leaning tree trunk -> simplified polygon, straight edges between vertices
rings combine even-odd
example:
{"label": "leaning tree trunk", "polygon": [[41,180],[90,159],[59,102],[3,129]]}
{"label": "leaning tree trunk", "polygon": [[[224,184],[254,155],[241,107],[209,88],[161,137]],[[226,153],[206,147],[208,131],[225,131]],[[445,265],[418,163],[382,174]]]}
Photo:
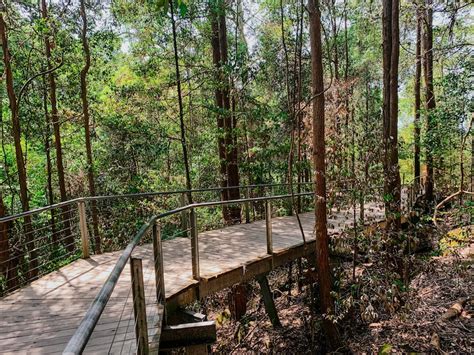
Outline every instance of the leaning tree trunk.
{"label": "leaning tree trunk", "polygon": [[[331,295],[332,284],[331,275],[331,270],[329,262],[329,240],[327,230],[326,182],[325,177],[325,131],[324,90],[322,56],[321,29],[321,15],[319,7],[319,0],[308,0],[308,8],[309,14],[311,47],[313,110],[312,122],[313,130],[313,157],[315,173],[315,197],[316,239],[316,250],[317,268],[319,281],[320,299],[322,312],[327,315],[334,314],[334,302]],[[340,342],[338,331],[334,323],[329,319],[326,316],[323,321],[324,330],[328,338],[331,348],[335,349],[339,348]]]}
{"label": "leaning tree trunk", "polygon": [[[89,190],[90,196],[95,196],[94,165],[92,151],[90,128],[90,121],[87,83],[87,76],[90,66],[91,61],[89,45],[87,37],[87,18],[84,0],[81,0],[80,5],[80,12],[83,24],[82,27],[81,37],[85,61],[84,66],[80,73],[81,91],[85,136],[85,140],[87,164],[87,171]],[[101,241],[99,233],[97,204],[94,199],[91,203],[91,210],[93,226],[94,240],[94,245],[95,253],[97,254],[101,253]]]}
{"label": "leaning tree trunk", "polygon": [[435,144],[434,135],[434,126],[433,117],[436,106],[433,81],[433,17],[432,0],[426,0],[426,9],[424,21],[424,38],[423,42],[424,46],[424,68],[426,111],[427,109],[426,124],[426,133],[428,141],[426,148],[426,161],[427,171],[425,196],[426,194],[426,201],[431,205],[434,201],[434,168],[433,145]]}
{"label": "leaning tree trunk", "polygon": [[[53,125],[55,149],[56,149],[56,163],[58,178],[58,182],[61,201],[67,201],[67,195],[63,159],[63,153],[62,148],[60,127],[57,100],[55,74],[53,70],[52,57],[52,50],[53,44],[49,37],[45,35],[44,40],[45,52],[48,65],[48,70],[50,70],[49,77],[50,100],[51,106],[51,116]],[[74,238],[71,228],[71,215],[69,206],[64,206],[62,209],[62,219],[64,227],[64,243],[68,251],[71,252],[75,249]],[[42,17],[45,21],[49,20],[46,0],[41,0],[41,13]]]}
{"label": "leaning tree trunk", "polygon": [[[10,106],[14,143],[20,191],[20,198],[22,206],[22,210],[26,213],[29,209],[29,205],[27,179],[26,171],[21,141],[21,130],[19,116],[19,109],[16,96],[14,89],[14,85],[10,54],[8,45],[7,28],[2,13],[0,13],[0,33],[3,55],[6,85]],[[34,245],[34,239],[30,215],[24,216],[24,233],[26,237],[26,243],[29,254],[29,275],[30,279],[35,279],[38,274],[38,267],[37,252]],[[19,270],[15,270],[16,275]]]}

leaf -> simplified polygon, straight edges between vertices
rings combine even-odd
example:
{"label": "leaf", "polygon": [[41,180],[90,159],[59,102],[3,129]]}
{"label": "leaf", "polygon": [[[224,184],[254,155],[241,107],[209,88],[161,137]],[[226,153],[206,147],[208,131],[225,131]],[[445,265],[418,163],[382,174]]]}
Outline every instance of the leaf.
{"label": "leaf", "polygon": [[378,354],[381,355],[383,355],[390,354],[390,353],[392,349],[392,345],[387,343],[383,345],[380,349]]}
{"label": "leaf", "polygon": [[185,2],[183,1],[178,1],[178,5],[181,17],[184,17],[187,13],[188,8]]}

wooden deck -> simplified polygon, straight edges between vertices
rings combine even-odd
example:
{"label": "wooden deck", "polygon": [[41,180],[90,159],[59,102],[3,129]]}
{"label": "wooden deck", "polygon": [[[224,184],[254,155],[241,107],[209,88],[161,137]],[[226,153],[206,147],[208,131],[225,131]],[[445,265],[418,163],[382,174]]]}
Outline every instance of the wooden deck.
{"label": "wooden deck", "polygon": [[[308,243],[304,246],[295,217],[281,217],[272,219],[274,255],[267,255],[266,250],[265,221],[238,225],[199,234],[200,265],[202,280],[198,282],[192,279],[190,239],[180,238],[163,242],[165,283],[167,300],[170,307],[185,304],[218,290],[268,271],[300,256],[314,252],[314,213],[301,214],[301,219]],[[60,353],[76,329],[86,311],[115,264],[120,252],[114,252],[76,261],[44,277],[0,300],[0,353],[43,354]],[[129,267],[126,267],[84,353],[133,353],[135,349],[135,338]],[[150,340],[159,329],[150,325],[159,323],[159,313],[155,302],[155,288],[151,244],[136,248],[134,256],[143,258]],[[352,210],[335,211],[329,219],[331,235],[351,226]],[[378,221],[384,218],[382,206],[371,202],[365,208],[367,221]]]}

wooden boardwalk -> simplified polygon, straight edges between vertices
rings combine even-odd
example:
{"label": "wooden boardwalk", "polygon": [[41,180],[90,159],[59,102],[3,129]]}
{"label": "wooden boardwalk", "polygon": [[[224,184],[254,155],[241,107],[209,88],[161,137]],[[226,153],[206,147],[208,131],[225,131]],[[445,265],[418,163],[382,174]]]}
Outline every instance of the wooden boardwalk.
{"label": "wooden boardwalk", "polygon": [[[281,217],[272,219],[274,255],[267,255],[266,246],[265,221],[258,221],[248,224],[242,224],[199,234],[199,249],[201,282],[192,279],[190,239],[180,238],[163,242],[165,284],[167,301],[170,306],[184,304],[238,282],[247,280],[305,254],[314,252],[314,213],[301,214],[301,219],[308,243],[304,245],[295,217]],[[60,353],[76,329],[92,301],[107,278],[121,252],[113,252],[78,260],[40,279],[0,300],[0,353],[43,354]],[[84,353],[131,353],[135,351],[135,338],[129,267],[126,267]],[[134,256],[143,258],[144,275],[146,290],[147,312],[150,340],[159,330],[152,326],[159,321],[157,306],[154,302],[155,296],[154,276],[151,244],[135,248]],[[335,234],[351,226],[352,210],[335,211],[329,219],[329,234]],[[384,219],[383,208],[380,204],[368,203],[365,208],[367,221],[379,221]]]}

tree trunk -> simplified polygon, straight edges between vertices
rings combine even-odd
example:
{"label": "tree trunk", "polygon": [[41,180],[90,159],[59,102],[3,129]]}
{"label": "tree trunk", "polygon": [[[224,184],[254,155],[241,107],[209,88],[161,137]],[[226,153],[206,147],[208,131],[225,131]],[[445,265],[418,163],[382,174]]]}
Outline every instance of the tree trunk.
{"label": "tree trunk", "polygon": [[425,196],[428,203],[432,204],[434,201],[434,170],[433,166],[434,160],[433,156],[434,134],[434,129],[433,116],[436,106],[433,81],[433,17],[432,0],[426,0],[426,9],[424,21],[425,27],[423,44],[424,42],[424,68],[425,90],[425,95],[427,115],[426,120],[426,133],[428,141],[426,149],[426,161],[427,171]]}
{"label": "tree trunk", "polygon": [[394,215],[393,221],[396,232],[400,229],[401,215],[401,185],[399,169],[398,150],[398,78],[399,56],[400,43],[399,24],[399,0],[392,0],[392,38],[390,78],[390,164],[390,188],[393,195],[390,212]]}
{"label": "tree trunk", "polygon": [[182,97],[181,84],[178,52],[177,43],[176,24],[174,14],[174,7],[173,0],[169,0],[170,12],[171,12],[172,32],[173,39],[174,57],[176,77],[177,87],[178,101],[179,111],[180,127],[181,141],[183,156],[185,170],[185,174],[187,194],[188,203],[191,204],[193,203],[192,193],[191,191],[192,187],[191,180],[189,162],[187,149],[186,136],[186,131],[184,121],[184,114]]}
{"label": "tree trunk", "polygon": [[[22,210],[26,213],[29,209],[29,205],[27,179],[26,171],[21,143],[21,130],[19,116],[19,109],[16,96],[14,89],[14,85],[10,54],[8,45],[7,32],[7,28],[2,13],[0,13],[0,34],[2,45],[6,83],[7,92],[10,105],[14,143],[20,191],[20,198],[22,206]],[[26,238],[26,242],[29,255],[29,275],[30,279],[35,279],[38,274],[38,267],[37,252],[34,245],[34,237],[31,222],[31,216],[27,214],[24,218],[24,231]]]}
{"label": "tree trunk", "polygon": [[[217,117],[218,139],[219,166],[220,168],[220,184],[223,189],[221,192],[221,200],[226,201],[228,194],[226,188],[228,185],[227,178],[226,155],[226,148],[224,138],[224,122],[222,112],[224,110],[223,95],[220,87],[216,86],[215,93],[215,103],[218,110]],[[210,4],[211,33],[211,41],[213,57],[213,63],[216,68],[216,85],[222,81],[221,55],[220,54],[219,35],[218,10],[214,8],[214,6]],[[225,221],[229,220],[228,208],[227,206],[223,206],[223,216]]]}
{"label": "tree trunk", "polygon": [[[51,114],[53,126],[55,147],[56,151],[56,163],[58,178],[58,182],[61,201],[67,201],[67,195],[64,170],[61,137],[59,118],[57,105],[56,86],[54,70],[48,74],[49,80],[51,110]],[[72,234],[70,222],[71,216],[68,205],[62,208],[62,219],[64,227],[64,243],[68,251],[71,252],[75,249],[74,241],[74,237]],[[53,46],[48,36],[44,37],[45,52],[49,70],[53,69],[51,54],[51,51]],[[46,0],[41,0],[41,12],[42,18],[46,21],[48,21],[48,12]]]}
{"label": "tree trunk", "polygon": [[417,192],[420,185],[420,176],[421,172],[420,165],[420,119],[421,97],[421,60],[422,62],[421,53],[422,20],[421,12],[417,8],[417,16],[416,39],[416,61],[415,80],[414,87],[415,105],[414,112],[415,110],[414,125],[414,178],[415,188]]}
{"label": "tree trunk", "polygon": [[[214,5],[210,4],[210,13],[212,32],[211,42],[213,51],[213,62],[217,70],[219,88],[216,88],[215,97],[216,104],[219,110],[217,121],[219,133],[218,139],[221,177],[221,187],[227,187],[222,193],[221,196],[224,200],[232,200],[240,198],[240,190],[236,188],[229,189],[229,187],[239,186],[240,180],[238,168],[238,153],[237,140],[235,135],[236,117],[232,114],[232,110],[230,96],[230,82],[225,70],[225,66],[228,62],[227,30],[226,26],[225,7],[225,1],[220,0]],[[224,206],[223,213],[225,222],[229,224],[237,223],[241,223],[241,211],[240,206]]]}
{"label": "tree trunk", "polygon": [[[313,157],[315,173],[315,198],[316,240],[316,250],[317,268],[320,286],[320,294],[321,308],[324,314],[329,315],[334,314],[334,303],[331,294],[332,285],[330,264],[329,263],[329,240],[327,230],[326,192],[325,169],[325,125],[323,68],[322,59],[321,28],[321,15],[319,7],[319,0],[308,0],[308,5],[310,29],[312,74],[313,114],[312,118],[313,134]],[[325,317],[323,321],[324,330],[328,338],[331,348],[335,350],[340,347],[340,339],[337,328],[333,322]]]}
{"label": "tree trunk", "polygon": [[384,192],[387,223],[387,229],[395,232],[399,230],[400,226],[400,179],[398,161],[398,73],[399,51],[399,4],[398,0],[387,0],[383,2],[383,93],[383,112],[385,157],[384,162]]}
{"label": "tree trunk", "polygon": [[[50,136],[51,138],[50,125],[51,123],[48,110],[48,100],[47,93],[46,78],[43,74],[43,107],[45,115],[45,127],[46,125],[44,142],[45,146],[46,160],[47,184],[47,190],[48,204],[50,205],[54,204],[54,193],[52,179],[52,172],[51,149],[51,143]],[[55,208],[50,210],[51,216],[51,221],[50,219],[52,238],[56,247],[58,243],[58,236],[56,224],[56,212]]]}
{"label": "tree trunk", "polygon": [[[228,187],[239,186],[238,158],[237,147],[234,143],[234,137],[235,133],[234,126],[233,117],[230,104],[230,90],[228,77],[225,75],[223,82],[223,87],[222,91],[223,95],[224,117],[224,129],[225,133],[224,137],[226,149],[227,179]],[[221,7],[219,11],[219,32],[220,54],[222,64],[226,65],[228,61],[227,33],[225,11],[225,1],[221,1],[220,4]],[[234,223],[241,223],[241,211],[240,206],[229,206],[229,222]],[[233,189],[228,189],[228,200],[239,199],[240,197],[240,191],[237,187]]]}
{"label": "tree trunk", "polygon": [[[90,121],[88,97],[87,76],[90,66],[91,61],[89,45],[87,37],[87,18],[84,0],[80,0],[80,12],[83,24],[82,27],[81,37],[85,61],[84,66],[80,73],[81,89],[81,96],[83,113],[85,136],[85,140],[87,164],[87,171],[89,190],[90,196],[95,196],[94,165],[92,151],[90,128]],[[91,203],[91,209],[93,225],[94,241],[94,249],[96,254],[101,254],[101,241],[99,233],[97,204],[94,199]]]}

